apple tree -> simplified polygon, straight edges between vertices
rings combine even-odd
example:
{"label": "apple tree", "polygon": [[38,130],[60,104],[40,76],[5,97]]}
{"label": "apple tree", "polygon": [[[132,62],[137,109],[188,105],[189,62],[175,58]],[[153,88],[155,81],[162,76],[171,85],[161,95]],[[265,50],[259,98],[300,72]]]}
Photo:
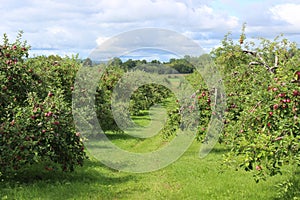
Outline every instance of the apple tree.
{"label": "apple tree", "polygon": [[299,67],[300,53],[295,44],[280,36],[276,37],[273,41],[262,38],[258,39],[258,44],[254,42],[248,42],[243,28],[240,40],[235,42],[230,38],[230,34],[226,35],[222,42],[222,46],[215,49],[212,53],[216,63],[223,75],[228,100],[226,113],[225,128],[223,138],[224,142],[230,146],[232,150],[228,154],[225,162],[246,170],[253,171],[257,180],[280,173],[283,165],[296,163],[300,164],[299,144],[300,134],[299,106],[300,98],[300,84]]}
{"label": "apple tree", "polygon": [[[83,161],[86,157],[83,144],[80,139],[79,134],[75,132],[71,108],[71,101],[70,96],[72,83],[79,65],[74,59],[62,59],[55,63],[49,58],[29,58],[28,53],[29,47],[26,42],[21,41],[22,32],[20,32],[15,42],[10,43],[6,35],[4,35],[4,40],[0,47],[0,173],[4,174],[24,168],[36,163],[51,163],[55,166],[60,165],[63,171],[72,171],[76,165],[82,165]],[[46,169],[53,169],[53,167],[47,165]]]}

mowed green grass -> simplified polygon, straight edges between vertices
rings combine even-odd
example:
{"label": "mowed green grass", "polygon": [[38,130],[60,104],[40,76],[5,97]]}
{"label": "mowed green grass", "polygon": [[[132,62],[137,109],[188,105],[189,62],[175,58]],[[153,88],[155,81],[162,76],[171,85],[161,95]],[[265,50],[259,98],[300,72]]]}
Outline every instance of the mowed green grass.
{"label": "mowed green grass", "polygon": [[[198,158],[198,152],[200,144],[195,141],[180,159],[165,168],[154,172],[138,174],[121,172],[110,169],[93,159],[87,160],[83,168],[77,168],[74,173],[63,173],[59,171],[51,172],[47,172],[38,167],[28,170],[9,180],[5,180],[0,183],[0,193],[2,199],[90,199],[223,199],[273,199],[276,195],[277,191],[276,184],[287,178],[286,176],[277,176],[270,178],[266,181],[255,183],[251,174],[243,171],[236,171],[232,169],[222,170],[220,163],[222,160],[222,154],[227,150],[222,146],[218,145],[214,149],[208,156],[203,159]],[[144,144],[151,148],[151,143],[144,142]],[[137,150],[144,145],[136,145]],[[129,147],[133,141],[129,141]]]}
{"label": "mowed green grass", "polygon": [[[153,172],[136,174],[132,173],[122,172],[106,167],[90,155],[90,159],[86,161],[83,167],[79,167],[72,173],[64,173],[60,171],[45,171],[42,166],[34,166],[29,169],[25,169],[18,174],[9,178],[2,179],[0,183],[0,199],[26,199],[30,200],[35,199],[63,200],[68,199],[150,199],[213,199],[218,199],[222,200],[231,199],[251,199],[255,200],[260,199],[273,199],[277,197],[278,188],[274,186],[290,177],[286,174],[279,176],[272,177],[265,181],[255,183],[251,173],[222,167],[223,154],[228,151],[224,145],[216,145],[209,155],[201,160],[198,155],[201,143],[195,141],[183,155],[175,162],[165,168]],[[113,143],[125,149],[135,152],[148,152],[160,148],[170,141],[173,138],[165,139],[160,135],[146,139],[142,139],[131,137],[125,134],[109,133],[107,135]],[[144,116],[137,116],[133,119],[140,125],[149,125],[149,116],[146,111]]]}

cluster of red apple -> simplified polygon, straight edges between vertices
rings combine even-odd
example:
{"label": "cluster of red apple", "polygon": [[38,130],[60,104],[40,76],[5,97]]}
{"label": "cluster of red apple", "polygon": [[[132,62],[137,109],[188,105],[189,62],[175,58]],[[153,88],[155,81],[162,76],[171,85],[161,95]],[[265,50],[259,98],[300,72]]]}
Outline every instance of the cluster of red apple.
{"label": "cluster of red apple", "polygon": [[6,64],[10,66],[10,65],[15,64],[17,64],[17,59],[13,59],[15,60],[8,60],[7,59]]}
{"label": "cluster of red apple", "polygon": [[[55,114],[51,111],[49,111],[43,114],[45,115],[43,116],[48,117],[52,117],[56,118]],[[35,114],[36,115],[32,115],[31,118],[31,119],[35,120],[40,116],[39,114]],[[61,123],[59,121],[55,121],[51,124],[58,125]],[[48,97],[52,97],[55,95],[51,92],[49,92],[48,95]],[[42,131],[42,133],[46,133],[47,132],[44,128]],[[34,109],[34,113],[38,110],[37,109],[37,108]],[[51,132],[53,129],[54,128],[51,128]]]}
{"label": "cluster of red apple", "polygon": [[[191,110],[189,111],[193,111],[195,108],[196,100],[198,99],[199,100],[207,96],[208,95],[207,99],[206,100],[207,103],[209,107],[205,108],[208,110],[210,109],[211,104],[211,100],[208,94],[206,93],[208,92],[203,91],[202,93],[198,95],[197,99],[196,98],[197,94],[201,92],[198,90],[190,96],[190,99],[194,99],[195,100],[191,103],[193,104],[187,107]],[[184,109],[184,106],[181,106],[180,111],[181,113]],[[179,103],[179,101],[177,98],[176,103]]]}
{"label": "cluster of red apple", "polygon": [[[8,59],[6,62],[6,64],[10,66],[10,65],[15,64],[19,63],[18,62],[18,59],[13,57],[10,53],[6,53],[4,56]],[[17,50],[17,46],[15,45],[14,44],[11,48],[12,51]],[[27,49],[26,47],[22,47],[21,49],[24,53]],[[4,49],[6,48],[4,47],[3,47]],[[8,48],[7,46],[6,49]]]}
{"label": "cluster of red apple", "polygon": [[[293,90],[291,94],[287,94],[286,92],[280,92],[278,95],[277,91],[280,90],[276,87],[273,87],[269,86],[268,89],[269,92],[274,92],[275,94],[275,98],[280,100],[279,101],[279,102],[273,105],[272,108],[274,110],[269,112],[269,117],[271,117],[273,116],[275,111],[281,108],[282,109],[284,110],[288,108],[289,104],[291,104],[293,105],[292,111],[295,113],[297,110],[296,106],[297,107],[295,103],[296,103],[294,98],[300,96],[300,91],[296,90]],[[284,86],[287,84],[278,82],[278,78],[273,79],[282,86]],[[299,80],[300,80],[300,71],[297,71],[295,74],[297,75]],[[274,140],[275,141],[281,140],[284,138],[280,137],[279,137]],[[267,125],[269,127],[271,127],[271,123],[269,121]],[[292,99],[294,103],[292,104]]]}
{"label": "cluster of red apple", "polygon": [[281,93],[277,95],[279,96],[277,97],[281,98],[280,103],[278,104],[273,105],[273,108],[274,110],[279,109],[277,108],[281,105],[283,109],[287,108],[289,103],[291,102],[291,99],[286,96],[286,93]]}
{"label": "cluster of red apple", "polygon": [[[287,105],[291,103],[291,99],[288,97],[286,93],[282,92],[283,93],[279,93],[276,97],[276,98],[280,98],[280,102],[278,104],[274,104],[273,107],[274,110],[277,110],[280,106],[284,109],[288,107],[289,106]],[[293,94],[291,95],[295,97],[300,96],[300,91],[296,90],[295,90],[291,93]],[[268,88],[268,92],[269,91],[277,92],[278,90],[279,89],[275,87],[273,88],[269,86]],[[274,115],[273,114],[273,112],[269,112],[270,116]],[[300,75],[300,72],[299,73]]]}

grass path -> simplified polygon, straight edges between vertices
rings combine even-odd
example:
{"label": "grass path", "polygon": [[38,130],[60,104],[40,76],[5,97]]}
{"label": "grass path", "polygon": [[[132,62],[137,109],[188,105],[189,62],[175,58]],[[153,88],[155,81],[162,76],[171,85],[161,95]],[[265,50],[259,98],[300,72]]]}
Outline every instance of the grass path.
{"label": "grass path", "polygon": [[[86,162],[85,167],[76,169],[75,173],[66,174],[61,172],[46,172],[36,167],[17,176],[12,180],[8,180],[0,182],[0,194],[2,199],[89,199],[191,199],[266,199],[273,199],[276,195],[276,188],[273,186],[278,182],[286,178],[285,176],[278,176],[270,178],[265,182],[255,183],[251,174],[242,171],[226,170],[222,172],[220,165],[222,154],[226,149],[222,146],[217,146],[208,156],[203,159],[198,158],[199,143],[195,142],[181,158],[166,168],[150,173],[136,174],[120,172],[107,168],[97,161],[92,159]],[[142,148],[139,144],[133,148]]]}

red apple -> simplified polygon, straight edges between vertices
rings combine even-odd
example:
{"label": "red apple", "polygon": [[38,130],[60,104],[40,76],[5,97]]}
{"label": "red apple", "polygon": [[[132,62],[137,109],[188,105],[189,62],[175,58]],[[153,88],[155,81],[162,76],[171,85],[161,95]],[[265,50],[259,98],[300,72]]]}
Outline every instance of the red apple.
{"label": "red apple", "polygon": [[10,122],[10,126],[11,124],[12,126],[15,124],[15,120],[13,120]]}
{"label": "red apple", "polygon": [[273,109],[275,110],[278,109],[279,105],[278,104],[274,104],[276,105],[273,105]]}
{"label": "red apple", "polygon": [[273,112],[269,112],[269,115],[272,116],[273,116]]}
{"label": "red apple", "polygon": [[272,91],[275,92],[279,89],[277,88],[273,88]]}
{"label": "red apple", "polygon": [[48,117],[52,116],[53,113],[50,111],[47,113],[45,113],[45,116]]}
{"label": "red apple", "polygon": [[298,96],[299,95],[299,91],[295,90],[293,92],[293,96]]}
{"label": "red apple", "polygon": [[54,94],[51,92],[49,92],[48,95],[48,97],[52,97]]}
{"label": "red apple", "polygon": [[281,93],[277,96],[281,97],[285,97],[286,94],[285,93]]}
{"label": "red apple", "polygon": [[11,65],[12,64],[12,60],[7,60],[6,63],[7,65]]}
{"label": "red apple", "polygon": [[49,171],[53,171],[53,168],[46,166],[45,165],[45,170]]}

